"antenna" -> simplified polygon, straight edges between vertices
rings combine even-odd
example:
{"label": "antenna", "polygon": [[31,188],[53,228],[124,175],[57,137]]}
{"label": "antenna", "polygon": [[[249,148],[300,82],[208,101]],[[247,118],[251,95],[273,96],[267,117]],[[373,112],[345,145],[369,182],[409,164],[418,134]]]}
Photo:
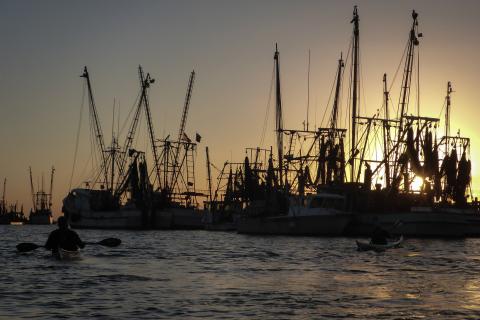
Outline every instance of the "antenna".
{"label": "antenna", "polygon": [[451,93],[453,92],[452,88],[451,83],[452,82],[448,81],[447,86],[447,93],[446,100],[447,106],[446,104],[445,123],[445,127],[446,147],[446,151],[448,155],[449,147],[449,140],[450,130],[451,104]]}
{"label": "antenna", "polygon": [[33,210],[36,211],[36,209],[35,194],[33,181],[32,174],[32,170],[30,166],[29,168],[29,172],[31,188],[32,200],[33,206]]}
{"label": "antenna", "polygon": [[49,209],[50,209],[52,205],[53,189],[53,184],[55,168],[52,165],[51,172],[50,188],[49,195]]}
{"label": "antenna", "polygon": [[309,128],[309,114],[310,96],[310,61],[311,63],[310,54],[310,48],[308,51],[308,62],[307,81],[307,108],[306,125],[306,129],[308,132]]}

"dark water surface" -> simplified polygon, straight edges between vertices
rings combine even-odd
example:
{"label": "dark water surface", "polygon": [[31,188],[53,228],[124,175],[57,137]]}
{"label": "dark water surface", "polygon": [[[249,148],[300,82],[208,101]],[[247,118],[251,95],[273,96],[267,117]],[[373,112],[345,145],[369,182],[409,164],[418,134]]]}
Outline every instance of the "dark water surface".
{"label": "dark water surface", "polygon": [[26,254],[15,253],[15,245],[20,242],[32,242],[43,244],[52,226],[0,226],[0,318],[75,318],[134,319],[202,318],[211,319],[480,319],[480,239],[451,240],[429,239],[407,239],[402,248],[391,250],[384,253],[357,252],[354,239],[347,238],[277,237],[245,236],[232,233],[197,231],[111,231],[79,230],[79,235],[86,241],[97,241],[107,237],[119,237],[124,243],[116,249],[90,245],[83,250],[83,260],[75,262],[54,261],[43,248]]}

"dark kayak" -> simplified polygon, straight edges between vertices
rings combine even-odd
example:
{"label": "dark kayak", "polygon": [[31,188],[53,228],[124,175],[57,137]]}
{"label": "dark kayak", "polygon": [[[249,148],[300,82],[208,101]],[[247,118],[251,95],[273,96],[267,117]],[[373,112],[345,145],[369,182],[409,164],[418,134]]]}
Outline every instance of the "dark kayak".
{"label": "dark kayak", "polygon": [[389,241],[388,240],[387,244],[374,244],[370,242],[356,241],[358,250],[360,251],[364,251],[373,250],[379,252],[384,251],[391,248],[395,248],[399,246],[403,241],[403,236],[400,236],[398,239]]}

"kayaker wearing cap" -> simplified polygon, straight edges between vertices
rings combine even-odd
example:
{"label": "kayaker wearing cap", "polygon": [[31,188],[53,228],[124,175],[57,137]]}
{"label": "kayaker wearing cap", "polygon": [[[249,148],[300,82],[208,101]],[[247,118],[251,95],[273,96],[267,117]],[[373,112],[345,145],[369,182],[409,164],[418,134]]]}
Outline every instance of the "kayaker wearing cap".
{"label": "kayaker wearing cap", "polygon": [[57,224],[59,228],[51,232],[45,245],[46,250],[51,250],[53,255],[58,255],[58,248],[70,251],[76,251],[80,248],[84,248],[85,246],[84,242],[80,238],[77,233],[69,228],[67,221],[65,217],[62,216],[58,218]]}

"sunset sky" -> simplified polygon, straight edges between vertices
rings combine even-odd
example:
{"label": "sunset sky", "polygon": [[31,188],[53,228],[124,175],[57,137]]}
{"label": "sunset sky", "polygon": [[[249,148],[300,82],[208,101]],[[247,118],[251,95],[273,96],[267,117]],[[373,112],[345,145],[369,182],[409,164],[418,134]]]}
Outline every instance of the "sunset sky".
{"label": "sunset sky", "polygon": [[[88,66],[100,119],[107,145],[111,138],[113,100],[120,104],[120,124],[131,109],[139,90],[137,70],[139,64],[156,79],[150,90],[150,104],[157,138],[177,134],[189,73],[195,68],[196,75],[186,132],[193,138],[196,131],[203,137],[198,149],[197,173],[200,189],[205,187],[205,146],[209,146],[212,161],[219,167],[226,160],[242,160],[245,147],[257,146],[260,141],[269,95],[275,42],[280,49],[285,128],[301,127],[306,117],[308,49],[311,53],[310,92],[310,123],[320,125],[334,79],[339,54],[348,50],[352,30],[351,19],[354,5],[359,5],[362,87],[361,115],[371,115],[382,105],[382,78],[385,71],[391,80],[401,59],[411,25],[411,10],[419,12],[419,31],[423,33],[420,45],[420,101],[423,115],[439,117],[445,99],[447,80],[453,85],[451,132],[472,137],[473,189],[480,189],[480,144],[478,103],[480,96],[478,87],[480,40],[479,1],[266,1],[13,1],[0,0],[0,179],[7,178],[6,201],[23,203],[27,213],[31,206],[28,166],[32,166],[35,181],[44,173],[47,181],[51,165],[56,167],[54,187],[54,215],[59,216],[62,198],[67,194],[72,167],[83,89],[81,74],[84,66]],[[77,172],[81,171],[90,153],[88,114],[84,113]],[[274,143],[274,117],[272,104],[264,148]],[[393,103],[398,100],[401,73],[391,91]],[[84,178],[77,174],[73,184],[78,187]],[[139,148],[149,149],[145,139],[140,139]],[[145,121],[140,132],[145,136]]]}

